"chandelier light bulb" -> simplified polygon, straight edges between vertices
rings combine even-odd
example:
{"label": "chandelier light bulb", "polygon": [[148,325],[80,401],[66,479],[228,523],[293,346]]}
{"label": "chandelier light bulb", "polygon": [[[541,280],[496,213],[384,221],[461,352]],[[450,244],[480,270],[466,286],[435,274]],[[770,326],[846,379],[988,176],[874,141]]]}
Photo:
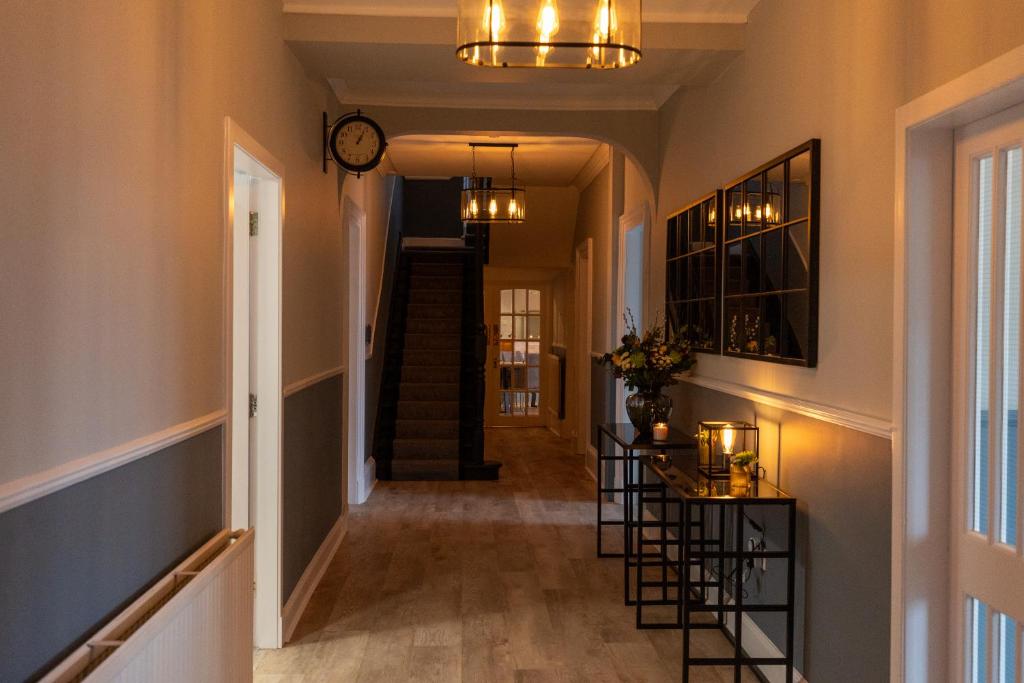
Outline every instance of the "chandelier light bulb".
{"label": "chandelier light bulb", "polygon": [[498,207],[496,199],[492,197],[489,204],[488,209],[489,215],[493,216],[497,215]]}

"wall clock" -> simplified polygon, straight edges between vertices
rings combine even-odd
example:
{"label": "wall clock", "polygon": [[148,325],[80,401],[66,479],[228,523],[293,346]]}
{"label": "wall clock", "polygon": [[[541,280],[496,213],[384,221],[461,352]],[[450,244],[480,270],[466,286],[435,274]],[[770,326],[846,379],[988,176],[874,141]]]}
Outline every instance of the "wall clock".
{"label": "wall clock", "polygon": [[358,176],[375,168],[383,158],[387,145],[386,138],[382,129],[374,120],[358,110],[354,113],[345,114],[332,124],[328,125],[327,113],[323,114],[324,130],[324,155],[323,172],[327,172],[327,162],[330,158],[345,171]]}

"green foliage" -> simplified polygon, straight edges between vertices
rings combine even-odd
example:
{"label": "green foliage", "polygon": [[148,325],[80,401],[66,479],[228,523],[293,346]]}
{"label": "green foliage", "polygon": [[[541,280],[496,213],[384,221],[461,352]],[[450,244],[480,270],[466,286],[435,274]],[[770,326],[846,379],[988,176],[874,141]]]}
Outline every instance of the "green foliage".
{"label": "green foliage", "polygon": [[663,325],[657,323],[640,334],[631,312],[627,310],[625,317],[627,329],[620,346],[602,357],[601,363],[609,367],[616,378],[623,379],[628,389],[646,392],[656,392],[662,388],[676,383],[675,375],[692,367],[696,363],[694,355],[686,342],[680,337],[669,338]]}
{"label": "green foliage", "polygon": [[731,460],[731,464],[743,467],[746,467],[756,463],[758,459],[756,454],[751,450],[746,450],[732,456]]}

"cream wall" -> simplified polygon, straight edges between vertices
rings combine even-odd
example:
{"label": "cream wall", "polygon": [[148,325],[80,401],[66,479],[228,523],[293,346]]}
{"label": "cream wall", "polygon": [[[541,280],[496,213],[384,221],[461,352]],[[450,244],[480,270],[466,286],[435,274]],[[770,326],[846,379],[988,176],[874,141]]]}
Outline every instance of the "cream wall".
{"label": "cream wall", "polygon": [[574,246],[573,241],[579,192],[573,187],[552,187],[532,186],[526,188],[527,218],[524,223],[513,225],[492,224],[490,235],[490,265],[497,267],[547,268],[565,268],[571,265]]}
{"label": "cream wall", "polygon": [[663,159],[652,262],[655,286],[664,289],[665,217],[671,212],[811,137],[822,138],[819,368],[809,369],[702,354],[697,373],[885,419],[891,416],[894,164],[894,115],[903,93],[900,69],[904,31],[901,4],[883,0],[851,0],[844,2],[762,0],[750,14],[746,50],[712,86],[677,93],[661,111],[659,132]]}
{"label": "cream wall", "polygon": [[608,163],[580,193],[573,244],[579,245],[589,238],[593,238],[593,249],[591,253],[593,276],[592,305],[593,309],[592,330],[592,351],[604,353],[610,342],[610,324],[613,304],[612,269],[612,230],[613,220],[617,221],[618,217],[613,215],[613,163]]}
{"label": "cream wall", "polygon": [[908,101],[1024,43],[1024,3],[1019,0],[907,0],[906,31],[906,90],[904,99]]}
{"label": "cream wall", "polygon": [[336,176],[320,172],[319,112],[335,104],[327,89],[309,81],[283,41],[280,3],[276,0],[183,0],[179,2],[75,3],[41,0],[0,5],[0,80],[6,92],[0,112],[0,214],[0,321],[0,483],[34,474],[225,407],[223,170],[225,115],[230,116],[284,164],[287,214],[284,241],[284,383],[294,381],[341,363],[342,242],[339,229]]}

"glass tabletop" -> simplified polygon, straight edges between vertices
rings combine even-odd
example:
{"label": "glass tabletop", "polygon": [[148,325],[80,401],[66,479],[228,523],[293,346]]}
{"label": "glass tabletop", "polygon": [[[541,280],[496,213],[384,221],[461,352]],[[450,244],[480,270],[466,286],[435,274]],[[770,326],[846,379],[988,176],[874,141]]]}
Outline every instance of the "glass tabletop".
{"label": "glass tabletop", "polygon": [[[738,503],[750,502],[755,503],[780,502],[793,503],[796,499],[765,480],[758,480],[751,493],[745,496],[736,497],[725,494],[717,495],[701,494],[698,478],[678,467],[671,460],[665,464],[648,455],[639,458],[645,469],[655,475],[681,498],[712,500],[718,502],[727,502],[734,501]],[[728,491],[728,480],[718,480],[717,485],[722,491]]]}
{"label": "glass tabletop", "polygon": [[654,440],[651,434],[641,436],[638,431],[631,423],[610,423],[598,425],[599,433],[604,433],[623,448],[628,449],[675,449],[696,448],[696,438],[670,426],[666,440]]}

